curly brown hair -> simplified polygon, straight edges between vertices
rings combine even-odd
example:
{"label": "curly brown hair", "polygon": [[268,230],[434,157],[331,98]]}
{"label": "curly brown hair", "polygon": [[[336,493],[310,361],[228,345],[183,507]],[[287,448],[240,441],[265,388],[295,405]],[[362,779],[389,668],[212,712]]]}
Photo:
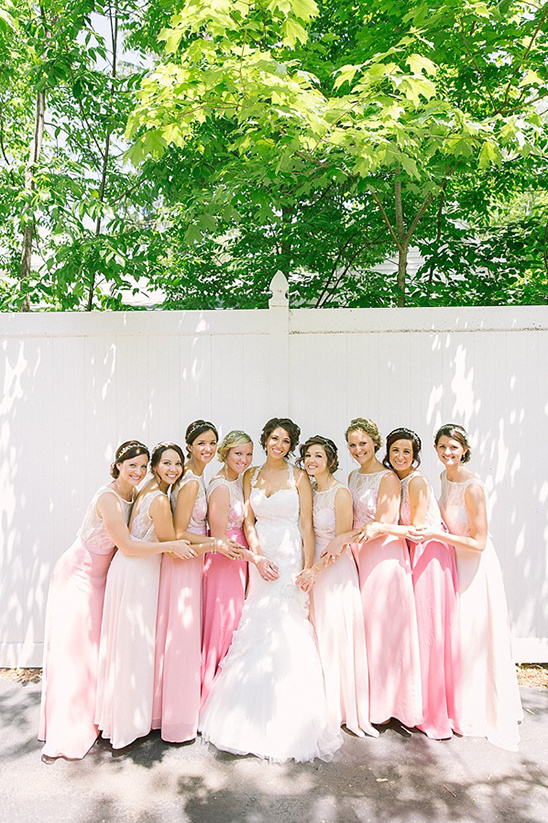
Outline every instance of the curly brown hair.
{"label": "curly brown hair", "polygon": [[327,468],[330,473],[337,471],[339,465],[338,456],[338,450],[336,444],[330,439],[320,435],[314,435],[306,440],[299,448],[300,455],[297,464],[303,467],[306,452],[312,445],[320,445],[324,450],[327,460]]}
{"label": "curly brown hair", "polygon": [[261,433],[260,440],[260,444],[266,452],[266,444],[273,431],[277,428],[281,428],[285,430],[289,436],[290,440],[290,447],[287,457],[293,453],[298,444],[301,431],[300,427],[293,421],[288,418],[280,418],[274,417],[266,422]]}

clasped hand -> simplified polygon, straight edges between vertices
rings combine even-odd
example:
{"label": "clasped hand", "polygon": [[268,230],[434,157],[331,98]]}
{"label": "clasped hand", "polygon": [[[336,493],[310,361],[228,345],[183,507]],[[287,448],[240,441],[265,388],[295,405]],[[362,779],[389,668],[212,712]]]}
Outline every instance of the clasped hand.
{"label": "clasped hand", "polygon": [[278,578],[279,574],[277,565],[264,556],[261,556],[257,558],[255,565],[261,577],[265,580],[274,580]]}

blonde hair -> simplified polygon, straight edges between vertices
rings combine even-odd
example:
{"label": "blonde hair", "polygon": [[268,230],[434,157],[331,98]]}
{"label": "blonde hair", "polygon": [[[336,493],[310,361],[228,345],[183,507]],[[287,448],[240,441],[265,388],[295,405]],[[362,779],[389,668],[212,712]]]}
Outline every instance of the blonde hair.
{"label": "blonde hair", "polygon": [[243,445],[247,443],[252,443],[252,439],[248,434],[241,430],[233,430],[224,436],[218,447],[217,454],[219,460],[225,464],[229,451],[233,448],[239,445]]}
{"label": "blonde hair", "polygon": [[358,417],[351,420],[350,424],[346,430],[345,435],[346,440],[348,440],[348,436],[352,431],[360,430],[372,438],[375,448],[375,452],[378,451],[382,444],[382,441],[380,433],[376,423],[370,419]]}

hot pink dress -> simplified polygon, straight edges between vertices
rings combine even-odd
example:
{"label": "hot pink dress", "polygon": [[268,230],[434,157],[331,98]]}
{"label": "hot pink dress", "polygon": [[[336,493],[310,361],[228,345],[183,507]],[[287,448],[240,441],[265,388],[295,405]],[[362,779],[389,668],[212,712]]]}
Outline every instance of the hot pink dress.
{"label": "hot pink dress", "polygon": [[[436,739],[450,738],[453,731],[460,732],[460,721],[462,707],[457,568],[454,549],[437,539],[418,544],[409,542],[417,618],[421,662],[423,721],[418,727],[429,737]],[[404,525],[411,525],[411,509],[409,495],[409,481],[418,476],[422,477],[428,485],[428,504],[425,525],[438,532],[443,529],[439,508],[430,485],[424,476],[415,471],[401,481],[402,493],[400,512],[400,522]]]}
{"label": "hot pink dress", "polygon": [[[196,738],[200,699],[201,618],[201,602],[203,559],[202,555],[186,560],[170,557],[164,554],[161,562],[155,658],[155,679],[152,721],[152,729],[160,728],[162,739],[171,742],[183,742]],[[206,491],[203,478],[187,471],[182,480],[179,488],[172,491],[172,507],[174,511],[180,487],[191,481],[198,481],[199,487],[187,531],[206,536],[207,528],[206,522],[207,508]]]}
{"label": "hot pink dress", "polygon": [[[151,731],[154,667],[155,635],[161,553],[145,556],[130,556],[118,550],[112,562],[107,576],[100,644],[96,709],[96,722],[104,737],[110,739],[114,749],[126,747],[137,738],[147,735]],[[133,538],[145,542],[158,542],[153,521],[149,514],[150,505],[156,497],[164,494],[160,489],[145,494],[129,531]]]}
{"label": "hot pink dress", "polygon": [[[357,544],[352,547],[357,561],[364,614],[370,686],[370,718],[372,723],[383,723],[393,716],[410,728],[422,722],[420,663],[416,614],[409,556],[406,542],[403,538],[387,535],[375,538],[362,545]],[[367,474],[355,470],[350,474],[349,487],[354,501],[354,529],[375,520],[380,481],[387,471]]]}
{"label": "hot pink dress", "polygon": [[[462,712],[462,730],[465,735],[485,737],[494,744],[510,750],[517,750],[519,739],[518,724],[523,716],[511,647],[507,607],[501,568],[492,542],[489,537],[483,552],[456,547],[457,566],[460,601],[460,617],[463,707]],[[484,488],[480,480],[475,477],[463,482],[450,482],[443,471],[440,504],[441,513],[451,533],[470,536],[470,528],[464,493],[469,485],[476,484]]]}
{"label": "hot pink dress", "polygon": [[[213,681],[217,673],[219,664],[226,654],[232,642],[232,636],[239,623],[244,603],[247,574],[247,563],[242,560],[233,560],[219,553],[208,553],[205,557],[203,579],[202,655],[201,671],[202,691],[201,699],[202,705],[207,698]],[[230,495],[226,535],[245,547],[247,544],[243,530],[244,502],[242,481],[240,477],[230,481],[222,477],[215,477],[207,488],[208,498],[214,490],[220,486],[227,486]]]}
{"label": "hot pink dress", "polygon": [[[356,735],[363,737],[365,732],[378,737],[378,732],[369,722],[369,681],[363,612],[356,565],[351,552],[347,548],[341,555],[318,575],[310,593],[310,618],[315,630],[324,677],[327,707],[331,727],[338,728],[343,724]],[[314,490],[313,503],[313,519],[315,539],[315,562],[319,561],[323,551],[336,534],[335,499],[338,490],[345,487],[339,483],[324,491]]]}
{"label": "hot pink dress", "polygon": [[121,504],[127,523],[132,503],[123,499],[110,486],[104,486],[97,491],[91,501],[76,539],[71,548],[60,557],[55,566],[49,591],[47,608],[41,707],[38,739],[46,741],[42,751],[48,758],[61,756],[71,759],[83,758],[95,741],[99,732],[94,722],[96,694],[99,644],[106,578],[115,548],[102,520],[97,513],[96,507],[99,497],[106,493],[116,495]]}

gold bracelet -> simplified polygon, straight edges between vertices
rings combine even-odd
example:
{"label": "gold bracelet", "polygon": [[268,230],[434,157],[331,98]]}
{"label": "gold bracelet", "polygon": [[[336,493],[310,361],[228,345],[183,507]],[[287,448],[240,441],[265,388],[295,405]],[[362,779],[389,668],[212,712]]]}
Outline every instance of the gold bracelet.
{"label": "gold bracelet", "polygon": [[212,553],[216,553],[216,542],[214,537],[211,538],[212,542],[211,547],[212,545],[211,551]]}

